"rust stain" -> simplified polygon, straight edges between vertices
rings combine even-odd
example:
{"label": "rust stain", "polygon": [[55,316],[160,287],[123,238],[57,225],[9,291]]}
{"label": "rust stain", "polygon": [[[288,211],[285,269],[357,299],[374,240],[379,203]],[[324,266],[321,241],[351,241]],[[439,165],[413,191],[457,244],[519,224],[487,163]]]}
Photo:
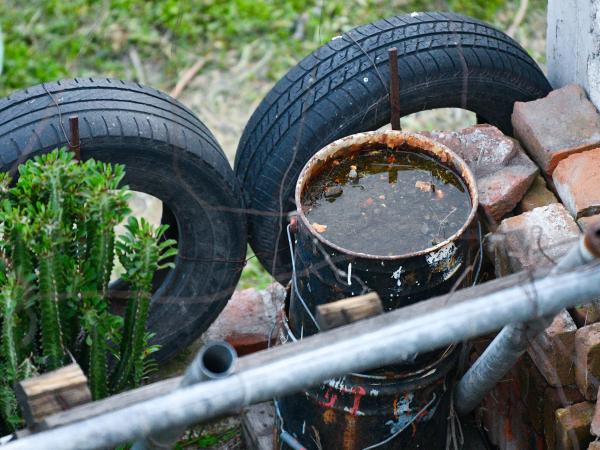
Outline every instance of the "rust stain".
{"label": "rust stain", "polygon": [[343,432],[342,444],[343,444],[342,450],[356,450],[357,448],[356,444],[357,440],[357,420],[358,420],[356,416],[346,414],[344,415],[345,421],[345,426]]}
{"label": "rust stain", "polygon": [[332,409],[328,409],[323,412],[323,413],[322,417],[325,424],[331,424],[335,422],[336,416],[335,411]]}

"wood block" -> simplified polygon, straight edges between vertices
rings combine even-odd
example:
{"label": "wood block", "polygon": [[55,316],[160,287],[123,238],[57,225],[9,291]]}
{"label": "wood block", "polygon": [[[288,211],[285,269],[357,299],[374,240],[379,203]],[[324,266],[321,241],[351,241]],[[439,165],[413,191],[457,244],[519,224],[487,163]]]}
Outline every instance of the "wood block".
{"label": "wood block", "polygon": [[557,388],[549,387],[545,390],[543,397],[544,399],[544,434],[546,442],[546,450],[556,450],[556,432],[555,413],[557,409],[564,408],[574,404],[585,400],[577,388],[569,386]]}
{"label": "wood block", "polygon": [[576,358],[575,371],[576,381],[577,385],[584,397],[588,400],[595,400],[599,388],[600,368],[600,323],[595,323],[579,329],[575,335],[575,352]]}
{"label": "wood block", "polygon": [[71,364],[64,367],[37,377],[24,380],[17,384],[15,388],[16,397],[25,419],[29,427],[34,427],[46,417],[58,412],[67,410],[75,406],[91,402],[91,393],[87,384],[87,379],[85,375],[77,364]]}
{"label": "wood block", "polygon": [[322,330],[326,330],[334,328],[383,313],[383,308],[380,298],[376,292],[371,292],[364,295],[346,298],[335,302],[323,304],[317,307],[316,320]]}
{"label": "wood block", "polygon": [[550,386],[560,386],[575,384],[575,373],[573,365],[575,336],[577,328],[572,318],[566,310],[562,310],[554,319],[550,326],[532,341],[528,351],[531,358]]}
{"label": "wood block", "polygon": [[589,431],[594,411],[594,404],[587,402],[581,402],[565,408],[558,409],[555,414],[556,420],[556,450],[573,450],[585,448],[592,442],[593,438]]}
{"label": "wood block", "polygon": [[274,450],[274,444],[275,410],[272,402],[266,402],[249,406],[244,409],[241,416],[242,430],[242,435],[246,448],[254,450]]}

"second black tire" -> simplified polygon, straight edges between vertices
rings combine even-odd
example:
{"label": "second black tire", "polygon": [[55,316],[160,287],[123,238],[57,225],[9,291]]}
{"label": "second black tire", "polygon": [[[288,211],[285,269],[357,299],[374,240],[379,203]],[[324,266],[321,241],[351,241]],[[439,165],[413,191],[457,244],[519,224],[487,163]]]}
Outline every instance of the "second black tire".
{"label": "second black tire", "polygon": [[165,360],[190,343],[203,332],[218,315],[231,295],[240,276],[246,252],[246,225],[242,210],[241,192],[230,165],[214,137],[195,115],[181,104],[162,92],[133,83],[103,78],[65,80],[32,87],[0,100],[0,171],[15,171],[21,161],[67,144],[69,132],[68,116],[77,115],[79,120],[82,159],[91,158],[125,165],[125,182],[133,190],[150,194],[163,201],[163,221],[171,225],[169,233],[178,240],[178,254],[175,261],[175,268],[158,276],[150,312],[149,329],[156,334],[154,342],[162,347],[156,355],[159,360]]}
{"label": "second black tire", "polygon": [[551,88],[546,78],[537,65],[522,47],[504,33],[479,20],[451,13],[415,13],[382,20],[356,28],[326,44],[304,59],[278,82],[258,107],[247,124],[237,150],[235,172],[242,184],[248,210],[249,238],[251,246],[264,266],[281,281],[290,279],[290,257],[285,229],[287,212],[294,209],[293,192],[299,172],[308,159],[322,147],[339,138],[353,133],[377,129],[389,122],[390,112],[388,90],[389,83],[388,48],[397,47],[401,110],[403,115],[434,108],[457,107],[475,112],[479,120],[497,126],[506,133],[511,134],[511,115],[514,102],[533,100],[546,95]]}

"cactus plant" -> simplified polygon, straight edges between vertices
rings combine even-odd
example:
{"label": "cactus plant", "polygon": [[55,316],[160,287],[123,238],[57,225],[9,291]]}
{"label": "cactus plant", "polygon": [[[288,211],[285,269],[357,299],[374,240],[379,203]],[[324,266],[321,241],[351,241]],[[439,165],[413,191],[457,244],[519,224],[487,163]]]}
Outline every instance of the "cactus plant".
{"label": "cactus plant", "polygon": [[[123,167],[90,160],[83,162],[75,161],[71,152],[57,150],[28,161],[19,167],[19,177],[12,185],[8,174],[0,174],[0,366],[0,414],[2,431],[10,431],[21,423],[12,389],[14,383],[39,371],[56,369],[74,357],[87,373],[93,397],[99,399],[112,392],[139,385],[149,364],[148,355],[156,348],[150,345],[146,327],[154,272],[171,265],[165,261],[176,253],[174,241],[163,239],[166,226],[155,228],[145,221],[130,217],[123,236],[116,236],[114,229],[129,215],[128,200],[130,195],[126,187],[120,187],[125,173]],[[114,315],[109,311],[108,288],[116,254],[125,271],[123,278],[132,286],[125,319]],[[115,359],[113,374],[109,370],[110,359]]]}

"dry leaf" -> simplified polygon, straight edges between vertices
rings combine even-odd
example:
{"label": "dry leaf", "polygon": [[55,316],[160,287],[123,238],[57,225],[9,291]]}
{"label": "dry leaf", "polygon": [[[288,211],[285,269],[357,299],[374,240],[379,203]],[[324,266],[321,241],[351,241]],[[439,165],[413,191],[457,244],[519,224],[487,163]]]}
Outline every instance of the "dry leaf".
{"label": "dry leaf", "polygon": [[327,225],[323,225],[315,222],[314,221],[311,225],[316,232],[320,233],[324,233],[327,229],[328,228]]}

